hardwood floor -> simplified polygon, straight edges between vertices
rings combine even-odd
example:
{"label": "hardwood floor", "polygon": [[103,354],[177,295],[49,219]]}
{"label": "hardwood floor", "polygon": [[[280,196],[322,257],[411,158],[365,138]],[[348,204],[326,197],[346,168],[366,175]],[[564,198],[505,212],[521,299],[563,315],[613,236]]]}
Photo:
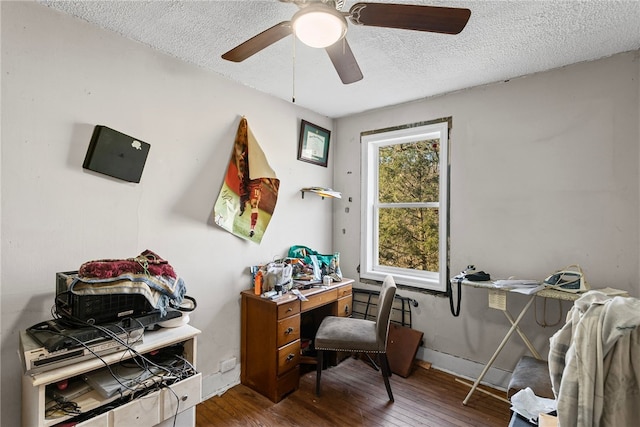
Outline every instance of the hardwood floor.
{"label": "hardwood floor", "polygon": [[[299,426],[310,427],[333,426],[407,426],[460,427],[475,426],[506,427],[509,423],[509,404],[480,392],[475,392],[466,406],[461,404],[470,388],[455,381],[455,377],[441,371],[416,367],[407,379],[395,374],[390,379],[395,402],[389,402],[381,374],[359,359],[349,358],[336,366],[323,371],[320,398],[315,395],[315,370],[301,376],[299,389],[276,404],[244,385],[235,386],[221,396],[216,396],[198,405],[196,411],[196,427],[223,426]],[[499,395],[504,395],[504,391],[490,390]]]}

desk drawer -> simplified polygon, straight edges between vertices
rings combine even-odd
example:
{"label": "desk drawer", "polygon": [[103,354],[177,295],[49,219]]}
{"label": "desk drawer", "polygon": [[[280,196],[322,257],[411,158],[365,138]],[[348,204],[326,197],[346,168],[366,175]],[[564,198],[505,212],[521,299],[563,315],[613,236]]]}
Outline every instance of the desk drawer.
{"label": "desk drawer", "polygon": [[301,316],[297,315],[278,321],[277,332],[277,348],[281,347],[284,345],[296,340],[300,338],[300,317]]}
{"label": "desk drawer", "polygon": [[352,286],[350,283],[349,285],[343,286],[337,289],[338,293],[337,297],[340,298],[342,298],[349,295],[352,295]]}
{"label": "desk drawer", "polygon": [[300,342],[301,341],[297,340],[283,347],[278,350],[278,375],[281,375],[294,368],[298,366],[300,357]]}
{"label": "desk drawer", "polygon": [[314,295],[308,296],[308,301],[301,301],[301,310],[306,311],[322,305],[336,301],[338,293],[337,289],[333,289],[328,291],[319,293]]}
{"label": "desk drawer", "polygon": [[284,304],[278,305],[278,319],[282,319],[296,314],[300,313],[300,301],[296,299],[296,300],[289,302]]}
{"label": "desk drawer", "polygon": [[342,317],[350,317],[352,314],[352,297],[351,295],[338,299],[337,308],[337,316]]}

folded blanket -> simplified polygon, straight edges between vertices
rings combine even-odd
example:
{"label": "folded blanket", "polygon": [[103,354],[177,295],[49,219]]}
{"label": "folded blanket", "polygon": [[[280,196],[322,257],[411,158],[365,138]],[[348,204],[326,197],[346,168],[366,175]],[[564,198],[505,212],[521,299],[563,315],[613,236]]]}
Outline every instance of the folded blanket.
{"label": "folded blanket", "polygon": [[90,261],[83,264],[69,285],[69,292],[79,295],[141,294],[146,298],[154,309],[160,310],[162,315],[166,314],[167,309],[171,303],[177,306],[181,304],[186,293],[186,287],[183,280],[179,278],[171,265],[155,253],[149,250],[144,250],[138,257],[125,259],[106,259]]}
{"label": "folded blanket", "polygon": [[70,292],[80,295],[98,295],[121,294],[141,294],[147,299],[153,308],[159,309],[162,315],[165,315],[169,304],[173,302],[176,306],[181,304],[186,293],[186,287],[183,280],[179,277],[175,279],[167,276],[150,276],[143,274],[133,274],[129,273],[115,277],[103,279],[89,278],[78,276],[73,279],[69,287]]}
{"label": "folded blanket", "polygon": [[177,276],[172,266],[165,260],[153,252],[147,249],[138,256],[134,258],[122,259],[106,259],[90,261],[82,264],[77,275],[84,277],[99,278],[113,278],[128,273],[143,273],[155,276],[166,276],[176,278]]}

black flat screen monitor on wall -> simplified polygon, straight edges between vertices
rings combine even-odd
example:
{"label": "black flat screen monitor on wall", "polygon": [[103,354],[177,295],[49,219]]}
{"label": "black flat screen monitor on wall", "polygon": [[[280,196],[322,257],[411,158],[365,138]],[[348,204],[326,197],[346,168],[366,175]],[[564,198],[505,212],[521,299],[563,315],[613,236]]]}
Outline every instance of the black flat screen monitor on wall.
{"label": "black flat screen monitor on wall", "polygon": [[150,144],[137,139],[102,125],[97,125],[94,130],[85,159],[83,164],[83,168],[111,176],[120,179],[131,182],[139,183],[150,148]]}

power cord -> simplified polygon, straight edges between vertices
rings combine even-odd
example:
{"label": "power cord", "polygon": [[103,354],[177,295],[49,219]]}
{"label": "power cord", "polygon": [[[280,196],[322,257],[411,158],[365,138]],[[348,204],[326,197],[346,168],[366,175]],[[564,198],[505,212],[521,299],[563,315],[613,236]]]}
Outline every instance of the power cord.
{"label": "power cord", "polygon": [[534,301],[534,307],[535,319],[537,324],[542,327],[551,327],[556,326],[562,322],[563,314],[563,309],[561,300],[557,299],[558,304],[559,308],[559,313],[558,320],[551,324],[546,322],[546,317],[547,299],[549,298],[544,298],[543,309],[543,318],[542,322],[538,319],[537,298]]}
{"label": "power cord", "polygon": [[[117,333],[101,325],[95,325],[67,315],[60,317],[55,306],[51,308],[53,317],[65,323],[71,327],[91,327],[101,332],[104,336],[114,340],[126,348],[122,354],[121,365],[129,361],[144,370],[150,372],[152,376],[131,386],[123,382],[112,368],[113,365],[108,363],[89,346],[77,337],[57,331],[51,331],[52,334],[59,335],[74,341],[87,350],[103,363],[105,367],[115,380],[121,385],[119,401],[125,402],[141,397],[161,388],[168,388],[176,398],[176,413],[174,417],[174,427],[179,410],[180,399],[170,385],[197,374],[194,366],[187,360],[179,354],[171,355],[175,360],[165,365],[155,362],[152,355],[143,355],[131,346],[142,340],[142,333],[132,341],[130,337],[131,332],[117,324],[117,326],[127,338],[124,339]],[[53,404],[46,409],[46,417],[58,413],[62,416],[73,416],[88,415],[82,413],[77,403],[72,401],[62,401],[58,399],[52,399]],[[181,309],[185,311],[194,310],[196,305],[195,299],[189,298],[193,304],[193,308],[187,307]],[[144,325],[134,318],[130,318],[131,322],[137,322],[140,328],[144,329]],[[164,373],[152,372],[152,366]],[[110,410],[112,405],[108,405],[101,410]],[[154,381],[152,385],[148,385],[148,380]],[[125,359],[126,355],[130,355],[131,359]],[[128,397],[124,394],[129,390]]]}

